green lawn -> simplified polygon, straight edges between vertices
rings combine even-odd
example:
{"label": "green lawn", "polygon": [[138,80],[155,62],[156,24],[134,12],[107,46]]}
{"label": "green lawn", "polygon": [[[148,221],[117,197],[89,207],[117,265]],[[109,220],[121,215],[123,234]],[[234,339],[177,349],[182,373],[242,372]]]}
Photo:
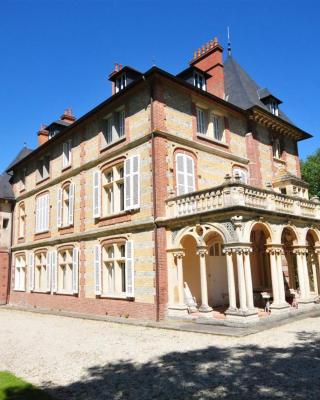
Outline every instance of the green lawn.
{"label": "green lawn", "polygon": [[30,384],[8,372],[0,372],[0,400],[54,400],[50,396]]}

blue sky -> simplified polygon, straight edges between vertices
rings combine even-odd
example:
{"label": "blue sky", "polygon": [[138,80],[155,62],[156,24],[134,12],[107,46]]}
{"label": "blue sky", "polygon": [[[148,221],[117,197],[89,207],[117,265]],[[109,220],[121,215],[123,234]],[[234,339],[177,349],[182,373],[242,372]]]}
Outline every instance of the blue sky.
{"label": "blue sky", "polygon": [[0,172],[4,169],[26,142],[29,147],[36,147],[38,129],[41,123],[49,123],[60,116],[65,108],[71,107],[77,118],[108,97],[111,91],[107,77],[116,62],[130,65],[142,71],[149,69],[154,61],[157,66],[173,73],[183,70],[197,48],[217,35],[226,49],[226,29],[229,24],[231,31],[233,56],[261,86],[267,87],[284,102],[282,108],[298,126],[314,135],[313,139],[303,142],[299,145],[300,155],[304,158],[320,147],[318,115],[320,80],[319,68],[320,16],[320,2],[307,0],[302,1],[290,0],[265,1],[249,0],[141,0],[79,1],[30,0],[18,1],[0,0],[0,104],[1,114],[0,137]]}

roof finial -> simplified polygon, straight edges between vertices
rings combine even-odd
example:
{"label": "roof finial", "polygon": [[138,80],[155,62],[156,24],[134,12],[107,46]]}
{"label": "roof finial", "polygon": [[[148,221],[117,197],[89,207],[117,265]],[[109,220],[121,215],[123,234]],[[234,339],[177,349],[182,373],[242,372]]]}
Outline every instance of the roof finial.
{"label": "roof finial", "polygon": [[231,57],[231,45],[230,34],[230,30],[228,25],[227,30],[228,45],[227,49],[229,57],[230,55]]}

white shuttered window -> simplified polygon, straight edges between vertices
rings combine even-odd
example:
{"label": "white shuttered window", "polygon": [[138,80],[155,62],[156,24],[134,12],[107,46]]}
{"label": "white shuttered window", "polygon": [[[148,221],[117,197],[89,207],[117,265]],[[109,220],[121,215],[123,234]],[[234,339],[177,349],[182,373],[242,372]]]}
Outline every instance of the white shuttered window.
{"label": "white shuttered window", "polygon": [[101,215],[101,171],[99,170],[94,170],[93,173],[93,217],[98,219]]}
{"label": "white shuttered window", "polygon": [[125,245],[125,256],[126,260],[125,264],[126,274],[126,293],[127,297],[134,297],[134,254],[133,241],[127,241]]}
{"label": "white shuttered window", "polygon": [[34,290],[34,254],[35,253],[31,252],[29,254],[28,266],[29,274],[29,290],[32,291]]}
{"label": "white shuttered window", "polygon": [[197,108],[196,110],[197,128],[197,132],[204,135],[204,133],[205,135],[207,130],[206,128],[205,115],[206,111],[200,108]]}
{"label": "white shuttered window", "polygon": [[180,153],[176,154],[176,175],[177,195],[181,195],[195,191],[195,181],[194,166],[194,162],[193,158],[187,155]]}
{"label": "white shuttered window", "polygon": [[72,143],[71,139],[66,142],[63,143],[62,162],[62,168],[65,168],[71,165],[71,155]]}
{"label": "white shuttered window", "polygon": [[44,232],[49,230],[49,193],[47,193],[36,198],[36,233]]}

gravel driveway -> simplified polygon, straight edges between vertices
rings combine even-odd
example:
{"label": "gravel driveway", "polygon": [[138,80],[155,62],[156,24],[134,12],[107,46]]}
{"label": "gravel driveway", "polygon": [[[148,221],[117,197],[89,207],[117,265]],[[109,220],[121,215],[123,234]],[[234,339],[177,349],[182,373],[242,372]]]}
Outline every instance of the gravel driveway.
{"label": "gravel driveway", "polygon": [[280,398],[308,400],[320,398],[320,318],[309,318],[243,338],[234,338],[115,324],[108,322],[94,321],[0,309],[0,370],[8,370],[29,381],[44,388],[58,399],[97,400],[103,399],[118,400],[137,399],[141,400],[158,399],[273,399]]}

